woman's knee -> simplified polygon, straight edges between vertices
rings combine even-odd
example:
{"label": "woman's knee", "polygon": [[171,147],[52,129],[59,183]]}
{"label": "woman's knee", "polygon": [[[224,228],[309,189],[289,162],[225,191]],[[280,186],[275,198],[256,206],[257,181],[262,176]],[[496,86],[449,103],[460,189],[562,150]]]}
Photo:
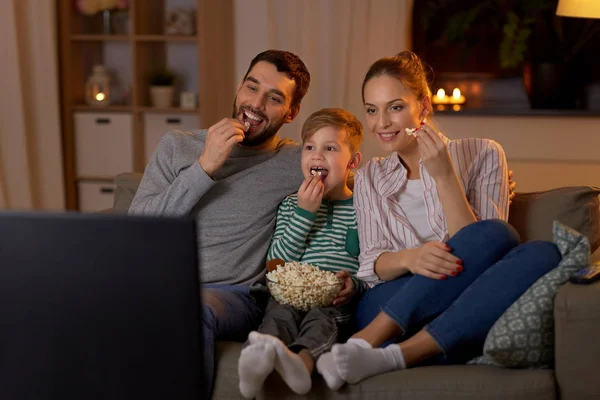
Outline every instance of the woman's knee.
{"label": "woman's knee", "polygon": [[502,247],[506,247],[510,248],[518,246],[520,242],[520,237],[517,231],[511,225],[504,221],[497,219],[489,219],[475,222],[461,229],[453,238],[458,238],[463,237],[468,240],[471,238],[483,238],[488,242]]}
{"label": "woman's knee", "polygon": [[528,261],[527,265],[534,268],[543,268],[547,270],[551,270],[558,265],[562,257],[558,248],[554,243],[548,241],[538,240],[533,240],[523,244],[515,249],[520,257],[527,261]]}

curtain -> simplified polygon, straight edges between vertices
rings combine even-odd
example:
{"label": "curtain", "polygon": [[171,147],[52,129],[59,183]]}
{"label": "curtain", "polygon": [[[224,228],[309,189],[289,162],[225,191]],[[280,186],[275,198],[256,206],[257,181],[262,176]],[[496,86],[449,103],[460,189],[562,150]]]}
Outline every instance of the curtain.
{"label": "curtain", "polygon": [[[325,107],[340,107],[352,112],[364,123],[364,114],[361,95],[362,80],[370,65],[379,58],[392,55],[410,48],[412,11],[412,0],[262,0],[236,0],[234,24],[236,43],[236,82],[240,81],[253,57],[261,51],[271,48],[287,50],[297,54],[306,64],[311,74],[311,85],[302,103],[301,112],[294,122],[282,128],[281,135],[299,141],[302,123],[312,112]],[[379,153],[377,148],[367,137],[362,147],[365,160]]]}
{"label": "curtain", "polygon": [[3,84],[0,93],[0,209],[64,209],[64,188],[60,125],[58,82],[56,16],[55,2],[35,0],[2,0],[0,4],[0,74]]}

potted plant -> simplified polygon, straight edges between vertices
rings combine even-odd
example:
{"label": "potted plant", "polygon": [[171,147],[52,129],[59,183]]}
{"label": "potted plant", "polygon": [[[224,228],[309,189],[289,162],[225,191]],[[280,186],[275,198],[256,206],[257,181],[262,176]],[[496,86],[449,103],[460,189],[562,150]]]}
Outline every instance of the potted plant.
{"label": "potted plant", "polygon": [[421,20],[429,37],[429,41],[444,44],[458,44],[464,52],[478,42],[492,34],[497,41],[500,66],[505,69],[523,69],[523,80],[532,108],[585,108],[584,87],[586,83],[586,74],[582,72],[578,57],[583,47],[599,27],[592,22],[583,33],[579,27],[580,21],[555,16],[558,0],[428,0],[423,12]]}
{"label": "potted plant", "polygon": [[167,69],[162,69],[154,72],[149,76],[150,92],[151,101],[153,106],[159,108],[168,108],[172,106],[174,93],[175,75],[173,72]]}

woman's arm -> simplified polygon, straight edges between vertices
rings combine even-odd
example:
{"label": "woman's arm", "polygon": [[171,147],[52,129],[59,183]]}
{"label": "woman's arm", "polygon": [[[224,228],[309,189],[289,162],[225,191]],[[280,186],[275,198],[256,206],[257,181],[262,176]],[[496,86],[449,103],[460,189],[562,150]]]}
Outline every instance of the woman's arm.
{"label": "woman's arm", "polygon": [[438,195],[440,200],[446,221],[448,230],[448,235],[451,237],[457,232],[465,226],[477,221],[476,216],[471,207],[454,168],[450,155],[447,143],[428,125],[423,125],[419,131],[417,138],[419,146],[419,151],[424,165],[427,171],[435,181]]}

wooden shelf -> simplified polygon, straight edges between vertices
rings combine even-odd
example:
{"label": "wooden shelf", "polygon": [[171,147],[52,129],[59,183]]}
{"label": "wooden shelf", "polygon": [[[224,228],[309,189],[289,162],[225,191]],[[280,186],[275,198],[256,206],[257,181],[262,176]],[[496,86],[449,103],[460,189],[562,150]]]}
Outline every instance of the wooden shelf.
{"label": "wooden shelf", "polygon": [[114,41],[130,41],[132,37],[129,35],[117,35],[95,34],[72,34],[69,38],[73,41],[89,42]]}
{"label": "wooden shelf", "polygon": [[186,36],[164,35],[138,35],[134,36],[135,41],[146,42],[189,42],[193,43],[196,42],[197,38],[196,36]]}
{"label": "wooden shelf", "polygon": [[106,112],[133,112],[133,107],[129,105],[121,105],[97,106],[93,106],[85,104],[77,104],[73,106],[73,111],[83,111]]}
{"label": "wooden shelf", "polygon": [[199,112],[199,108],[193,109],[184,109],[176,107],[165,108],[147,107],[136,107],[134,111],[139,113],[172,114],[196,114]]}
{"label": "wooden shelf", "polygon": [[76,182],[98,182],[109,183],[113,183],[115,178],[113,177],[102,177],[98,176],[98,177],[85,176],[81,176],[76,178]]}

